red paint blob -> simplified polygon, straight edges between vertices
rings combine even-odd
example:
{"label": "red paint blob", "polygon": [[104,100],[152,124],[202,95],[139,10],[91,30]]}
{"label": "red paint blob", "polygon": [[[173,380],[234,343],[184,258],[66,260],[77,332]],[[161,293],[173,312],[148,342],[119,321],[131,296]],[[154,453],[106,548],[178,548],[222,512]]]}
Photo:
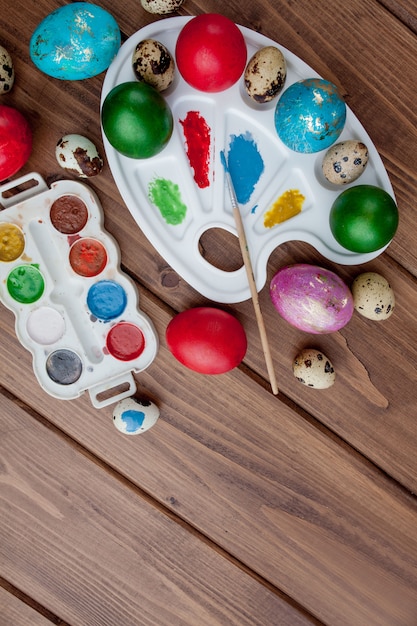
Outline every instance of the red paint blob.
{"label": "red paint blob", "polygon": [[69,257],[70,264],[73,270],[78,274],[85,277],[92,277],[97,275],[103,271],[107,263],[107,253],[105,248],[102,243],[94,239],[85,237],[87,238],[81,238],[74,242],[70,250]]}
{"label": "red paint blob", "polygon": [[184,120],[179,120],[183,128],[184,135],[186,142],[186,152],[191,166],[194,171],[194,180],[200,188],[205,188],[210,185],[209,176],[210,147],[211,140],[210,135],[210,128],[207,124],[205,119],[196,111],[189,111]]}
{"label": "red paint blob", "polygon": [[106,342],[106,346],[110,354],[117,359],[123,361],[130,361],[139,357],[142,353],[145,347],[145,341],[143,333],[138,327],[131,323],[125,322],[120,322],[111,328],[107,336]]}

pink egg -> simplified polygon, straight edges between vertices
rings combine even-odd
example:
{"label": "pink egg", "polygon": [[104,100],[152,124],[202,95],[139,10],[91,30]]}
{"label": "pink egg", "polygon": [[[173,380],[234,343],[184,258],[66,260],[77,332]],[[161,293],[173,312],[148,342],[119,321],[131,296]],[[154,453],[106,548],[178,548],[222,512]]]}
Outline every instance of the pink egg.
{"label": "pink egg", "polygon": [[303,331],[315,334],[323,334],[337,331],[347,324],[351,318],[354,310],[353,297],[348,287],[335,273],[320,267],[307,264],[296,264],[281,268],[272,279],[270,287],[270,293],[272,301],[279,314],[291,325]]}

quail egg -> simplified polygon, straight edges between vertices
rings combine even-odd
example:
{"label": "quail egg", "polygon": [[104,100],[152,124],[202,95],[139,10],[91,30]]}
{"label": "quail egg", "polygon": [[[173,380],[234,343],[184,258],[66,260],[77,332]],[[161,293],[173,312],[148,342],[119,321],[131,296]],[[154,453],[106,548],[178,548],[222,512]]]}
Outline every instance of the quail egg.
{"label": "quail egg", "polygon": [[139,42],[136,47],[132,57],[132,66],[136,77],[139,81],[143,81],[153,86],[157,91],[161,92],[168,88],[173,82],[175,73],[175,63],[173,58],[168,49],[161,43],[152,39],[146,39]]}
{"label": "quail egg", "polygon": [[11,89],[13,85],[15,76],[13,63],[10,55],[4,47],[0,45],[0,95],[8,93]]}
{"label": "quail egg", "polygon": [[364,171],[368,162],[368,150],[366,145],[360,141],[352,140],[348,140],[338,143],[330,147],[325,154],[323,159],[322,166],[323,173],[326,179],[330,182],[337,185],[342,185],[350,183],[358,179]]}
{"label": "quail egg", "polygon": [[103,166],[103,161],[96,147],[90,140],[83,136],[78,134],[69,134],[62,137],[58,142],[56,148],[56,158],[59,165],[68,172],[76,175],[82,178],[89,178],[101,173]]}
{"label": "quail egg", "polygon": [[388,281],[380,274],[373,272],[366,272],[356,277],[352,284],[351,290],[353,297],[355,310],[363,316],[369,319],[379,321],[387,319],[392,315],[395,305],[395,298],[394,293]]}
{"label": "quail egg", "polygon": [[265,103],[274,99],[283,87],[286,77],[286,61],[281,51],[276,46],[267,46],[258,50],[250,59],[246,67],[244,75],[244,82],[247,93],[253,100],[259,103]]}
{"label": "quail egg", "polygon": [[183,4],[184,0],[141,0],[141,4],[143,8],[148,12],[154,14],[159,14],[161,15],[173,12],[175,11]]}
{"label": "quail egg", "polygon": [[334,384],[336,375],[332,364],[328,358],[318,349],[307,348],[300,351],[295,358],[293,362],[293,372],[298,381],[309,387],[317,389],[325,389],[330,387]]}
{"label": "quail egg", "polygon": [[113,425],[122,433],[128,435],[135,435],[140,434],[148,430],[156,424],[160,414],[159,408],[154,403],[149,400],[141,398],[130,397],[119,401],[115,406],[113,410]]}

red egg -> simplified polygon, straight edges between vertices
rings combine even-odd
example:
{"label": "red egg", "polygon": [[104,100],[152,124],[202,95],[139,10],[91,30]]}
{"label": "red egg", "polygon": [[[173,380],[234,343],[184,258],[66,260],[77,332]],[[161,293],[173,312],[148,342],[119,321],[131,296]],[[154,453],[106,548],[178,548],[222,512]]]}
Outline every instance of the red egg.
{"label": "red egg", "polygon": [[12,107],[4,105],[0,105],[0,182],[4,181],[18,172],[27,161],[30,155],[32,147],[32,135],[30,127],[24,116],[17,110]]}
{"label": "red egg", "polygon": [[178,36],[176,47],[176,61],[178,69],[184,80],[196,89],[206,92],[219,92],[231,87],[240,77],[245,69],[247,57],[247,49],[243,35],[235,23],[225,16],[213,13],[198,15],[185,24]]}
{"label": "red egg", "polygon": [[178,361],[190,369],[203,374],[215,375],[227,372],[238,366],[244,357],[247,347],[247,338],[242,325],[234,316],[225,311],[210,307],[196,307],[180,313],[174,317],[168,325],[166,331],[166,342],[169,350]]}

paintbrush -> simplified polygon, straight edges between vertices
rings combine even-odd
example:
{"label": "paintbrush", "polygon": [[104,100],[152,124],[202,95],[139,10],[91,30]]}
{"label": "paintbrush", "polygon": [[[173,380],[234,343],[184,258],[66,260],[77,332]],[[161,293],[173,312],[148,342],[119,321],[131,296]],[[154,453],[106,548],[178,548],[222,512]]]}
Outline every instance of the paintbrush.
{"label": "paintbrush", "polygon": [[270,382],[273,394],[278,395],[278,389],[264,322],[259,302],[258,293],[254,276],[250,255],[243,223],[233,182],[229,170],[225,155],[222,153],[222,160],[224,168],[232,206],[241,251],[248,280],[259,332]]}

